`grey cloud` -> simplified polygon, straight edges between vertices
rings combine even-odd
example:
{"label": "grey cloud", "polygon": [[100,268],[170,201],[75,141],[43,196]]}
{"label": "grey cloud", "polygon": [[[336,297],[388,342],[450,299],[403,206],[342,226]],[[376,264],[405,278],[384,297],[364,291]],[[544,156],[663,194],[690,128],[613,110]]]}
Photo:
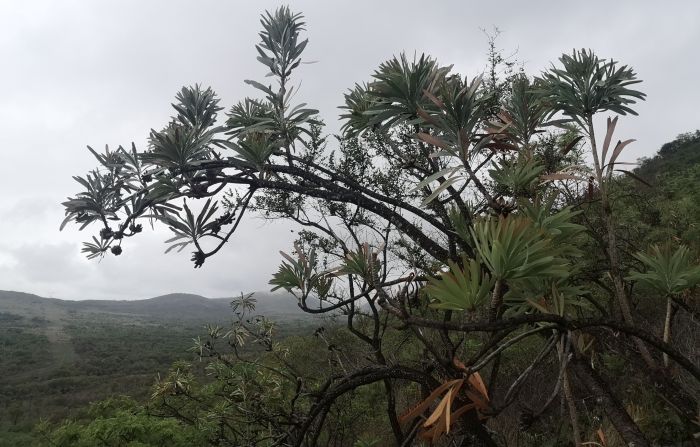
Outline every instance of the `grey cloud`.
{"label": "grey cloud", "polygon": [[[95,166],[85,146],[144,145],[150,128],[163,125],[171,114],[170,103],[179,87],[197,82],[214,87],[226,107],[254,92],[242,80],[263,77],[266,71],[255,59],[259,13],[277,6],[278,1],[248,2],[125,1],[110,2],[29,0],[21,2],[0,2],[0,85],[4,86],[0,109],[0,288],[12,288],[74,298],[145,297],[169,291],[186,291],[222,296],[240,290],[263,289],[278,260],[277,249],[288,249],[292,238],[287,225],[260,226],[260,221],[250,221],[226,251],[195,272],[186,254],[163,256],[165,231],[131,241],[121,257],[90,263],[79,258],[80,241],[87,236],[72,229],[58,234],[62,213],[60,202],[78,189],[71,178]],[[700,2],[686,1],[669,6],[660,2],[590,2],[502,1],[495,6],[454,0],[437,2],[363,0],[350,2],[293,1],[291,8],[306,14],[310,41],[306,58],[319,62],[300,68],[301,90],[297,99],[320,109],[332,132],[336,130],[342,94],[356,82],[366,81],[380,62],[400,52],[428,52],[465,75],[476,76],[485,68],[486,39],[481,29],[497,25],[503,32],[497,43],[507,53],[515,50],[529,73],[538,73],[563,52],[586,46],[636,67],[649,99],[638,107],[639,117],[623,118],[618,126],[620,136],[639,140],[626,153],[627,161],[652,154],[664,142],[698,126],[695,106],[700,100],[700,91],[693,86],[699,64],[693,56],[700,38]]]}
{"label": "grey cloud", "polygon": [[194,269],[189,259],[191,249],[186,248],[180,253],[163,254],[167,246],[163,242],[170,236],[167,230],[145,231],[138,241],[125,241],[123,254],[118,257],[107,255],[100,261],[87,261],[79,252],[79,245],[72,242],[63,242],[51,244],[35,243],[26,243],[16,246],[0,245],[0,290],[18,290],[42,295],[74,299],[125,299],[146,298],[170,292],[191,292],[213,297],[234,295],[240,292],[268,289],[267,282],[277,267],[279,249],[289,250],[288,244],[290,231],[287,225],[251,221],[241,225],[240,232],[232,238],[228,248],[216,258],[209,261],[200,269]]}

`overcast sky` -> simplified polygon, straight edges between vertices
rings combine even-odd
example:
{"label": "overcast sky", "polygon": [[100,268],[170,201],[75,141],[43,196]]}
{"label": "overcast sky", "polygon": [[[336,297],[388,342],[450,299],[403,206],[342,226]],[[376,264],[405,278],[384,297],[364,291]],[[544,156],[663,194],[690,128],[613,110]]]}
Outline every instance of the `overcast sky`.
{"label": "overcast sky", "polygon": [[[14,290],[67,299],[127,299],[146,298],[175,291],[227,297],[242,291],[268,289],[267,281],[279,262],[278,250],[290,248],[293,236],[287,226],[250,218],[223,252],[195,271],[187,253],[163,255],[168,230],[158,230],[128,241],[121,257],[108,256],[100,262],[86,261],[80,253],[81,242],[91,234],[73,229],[57,231],[64,214],[60,202],[79,190],[71,175],[82,175],[96,164],[86,148],[135,144],[143,150],[149,130],[164,125],[172,113],[170,103],[181,86],[196,83],[214,87],[226,108],[254,91],[242,81],[262,78],[265,68],[255,60],[259,14],[280,4],[272,1],[59,1],[1,0],[0,5],[0,169],[0,290]],[[352,1],[292,1],[289,5],[306,16],[309,40],[305,59],[319,62],[302,67],[296,78],[303,81],[298,98],[321,110],[323,118],[334,127],[344,90],[368,78],[379,63],[400,52],[426,52],[465,75],[476,76],[485,68],[486,37],[481,29],[497,26],[502,32],[497,44],[508,54],[515,51],[529,73],[537,74],[564,51],[585,47],[633,66],[644,81],[640,88],[648,94],[647,102],[636,107],[641,116],[621,119],[617,136],[638,139],[628,150],[627,160],[648,156],[679,133],[700,128],[697,107],[700,103],[698,49],[700,42],[700,2],[584,1],[575,2],[533,1]]]}

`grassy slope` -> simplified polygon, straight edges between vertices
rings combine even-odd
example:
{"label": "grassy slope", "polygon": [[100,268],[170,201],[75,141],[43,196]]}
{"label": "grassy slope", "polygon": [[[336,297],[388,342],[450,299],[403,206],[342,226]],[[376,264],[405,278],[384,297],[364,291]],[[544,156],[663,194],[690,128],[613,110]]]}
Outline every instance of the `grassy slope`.
{"label": "grassy slope", "polygon": [[[146,396],[157,374],[166,371],[174,360],[193,358],[188,349],[196,336],[204,335],[206,323],[225,324],[231,315],[230,299],[208,299],[197,295],[173,294],[139,301],[67,301],[44,298],[25,293],[0,291],[0,412],[0,445],[21,445],[24,435],[39,418],[61,419],[88,403],[113,394],[126,394],[141,398]],[[314,322],[300,311],[292,297],[258,293],[258,312],[280,322],[280,333],[296,333]]]}
{"label": "grassy slope", "polygon": [[674,147],[669,151],[663,151],[654,157],[643,161],[634,173],[649,183],[652,187],[645,186],[633,179],[625,178],[622,184],[618,220],[622,226],[628,225],[631,239],[640,244],[664,243],[670,240],[688,245],[693,249],[700,249],[700,135],[692,139],[667,143],[664,147]]}

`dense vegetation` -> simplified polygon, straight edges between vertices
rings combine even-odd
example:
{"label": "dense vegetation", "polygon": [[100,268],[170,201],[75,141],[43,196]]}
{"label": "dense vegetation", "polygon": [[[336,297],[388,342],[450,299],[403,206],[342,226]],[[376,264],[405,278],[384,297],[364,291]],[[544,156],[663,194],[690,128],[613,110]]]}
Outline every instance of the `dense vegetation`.
{"label": "dense vegetation", "polygon": [[[379,66],[369,83],[357,85],[345,95],[342,136],[327,137],[315,110],[295,104],[291,79],[306,46],[302,18],[285,8],[263,15],[258,58],[277,85],[246,81],[264,97],[244,100],[231,107],[224,124],[218,124],[219,100],[211,89],[183,87],[174,106],[176,114],[163,130],[153,130],[147,150],[92,151],[101,167],[77,180],[85,190],[66,202],[66,222],[101,228],[83,250],[91,258],[120,254],[151,218],[171,228],[170,250],[191,247],[194,267],[201,267],[229,241],[248,212],[294,221],[301,227],[293,251],[284,258],[270,285],[294,294],[301,309],[312,314],[340,314],[344,327],[319,328],[311,339],[277,338],[272,321],[255,313],[255,299],[245,295],[235,302],[233,325],[213,328],[195,344],[207,375],[198,374],[189,363],[178,363],[155,384],[147,407],[120,402],[46,434],[56,445],[85,445],[116,432],[95,426],[103,421],[132,430],[104,444],[165,442],[137,435],[160,423],[181,442],[217,445],[551,445],[596,443],[608,446],[690,441],[698,428],[698,366],[695,286],[699,281],[696,199],[692,195],[699,166],[686,164],[697,152],[697,136],[683,136],[632,173],[618,160],[633,140],[618,141],[614,130],[621,115],[634,114],[634,102],[645,99],[633,69],[585,50],[572,52],[536,78],[523,73],[468,79],[427,57],[394,57]],[[595,128],[596,116],[607,116],[606,129]],[[590,150],[592,164],[584,165],[582,153]],[[252,343],[263,349],[245,351]]]}
{"label": "dense vegetation", "polygon": [[[53,423],[69,417],[93,417],[99,409],[115,409],[112,405],[100,404],[87,411],[86,405],[111,396],[128,395],[140,402],[150,397],[150,388],[158,374],[165,374],[176,360],[195,360],[195,355],[191,352],[192,340],[201,334],[206,323],[225,323],[230,320],[230,299],[211,300],[191,295],[175,294],[152,299],[128,302],[102,301],[64,301],[20,293],[0,291],[0,362],[0,440],[0,446],[28,446],[39,434],[32,429],[42,420]],[[261,309],[269,311],[282,321],[277,330],[283,336],[310,331],[305,329],[312,322],[300,320],[300,312],[290,312],[290,306],[278,306],[283,297],[261,296]],[[124,405],[135,401],[119,400]],[[277,306],[276,312],[272,312],[272,306]]]}

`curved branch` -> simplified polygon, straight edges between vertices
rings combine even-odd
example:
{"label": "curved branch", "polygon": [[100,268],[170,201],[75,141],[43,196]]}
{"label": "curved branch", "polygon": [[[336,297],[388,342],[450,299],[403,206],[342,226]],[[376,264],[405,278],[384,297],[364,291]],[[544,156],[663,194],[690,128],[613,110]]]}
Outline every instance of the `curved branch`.
{"label": "curved branch", "polygon": [[313,167],[328,175],[330,179],[325,179],[314,174],[309,171],[294,166],[276,165],[270,165],[267,168],[274,172],[285,173],[298,176],[326,186],[333,185],[340,189],[341,187],[334,182],[338,181],[344,183],[354,191],[358,191],[372,198],[408,211],[424,220],[445,234],[449,234],[450,230],[442,223],[424,211],[403,201],[380,194],[365,187],[353,180],[349,179],[334,172],[312,163]]}
{"label": "curved branch", "polygon": [[572,330],[584,330],[599,327],[608,328],[639,339],[650,344],[660,351],[666,354],[694,376],[696,380],[700,381],[700,368],[672,346],[659,338],[639,328],[612,320],[583,319],[579,320],[568,320],[555,314],[536,314],[528,315],[490,322],[486,321],[481,321],[465,323],[445,322],[403,315],[399,310],[385,305],[385,309],[402,319],[406,324],[437,329],[464,332],[493,332],[528,324],[541,323],[552,323],[563,329]]}
{"label": "curved branch", "polygon": [[389,221],[400,231],[407,235],[423,249],[437,260],[444,261],[450,257],[448,251],[414,224],[398,213],[383,204],[350,190],[337,187],[331,190],[306,186],[279,181],[273,181],[256,178],[242,178],[228,177],[222,180],[233,184],[245,184],[256,188],[288,191],[303,194],[307,196],[339,202],[355,204]]}
{"label": "curved branch", "polygon": [[594,396],[594,402],[597,402],[607,415],[614,427],[627,444],[642,447],[650,445],[639,428],[607,385],[589,365],[586,361],[574,358],[570,363],[572,369],[581,382]]}
{"label": "curved branch", "polygon": [[388,379],[399,379],[411,381],[425,386],[432,389],[438,386],[438,382],[430,376],[420,371],[396,365],[398,366],[382,367],[373,366],[367,367],[347,376],[336,386],[323,392],[323,398],[314,405],[299,431],[293,445],[297,447],[301,446],[306,435],[317,417],[324,412],[326,408],[331,406],[340,396],[361,386]]}

